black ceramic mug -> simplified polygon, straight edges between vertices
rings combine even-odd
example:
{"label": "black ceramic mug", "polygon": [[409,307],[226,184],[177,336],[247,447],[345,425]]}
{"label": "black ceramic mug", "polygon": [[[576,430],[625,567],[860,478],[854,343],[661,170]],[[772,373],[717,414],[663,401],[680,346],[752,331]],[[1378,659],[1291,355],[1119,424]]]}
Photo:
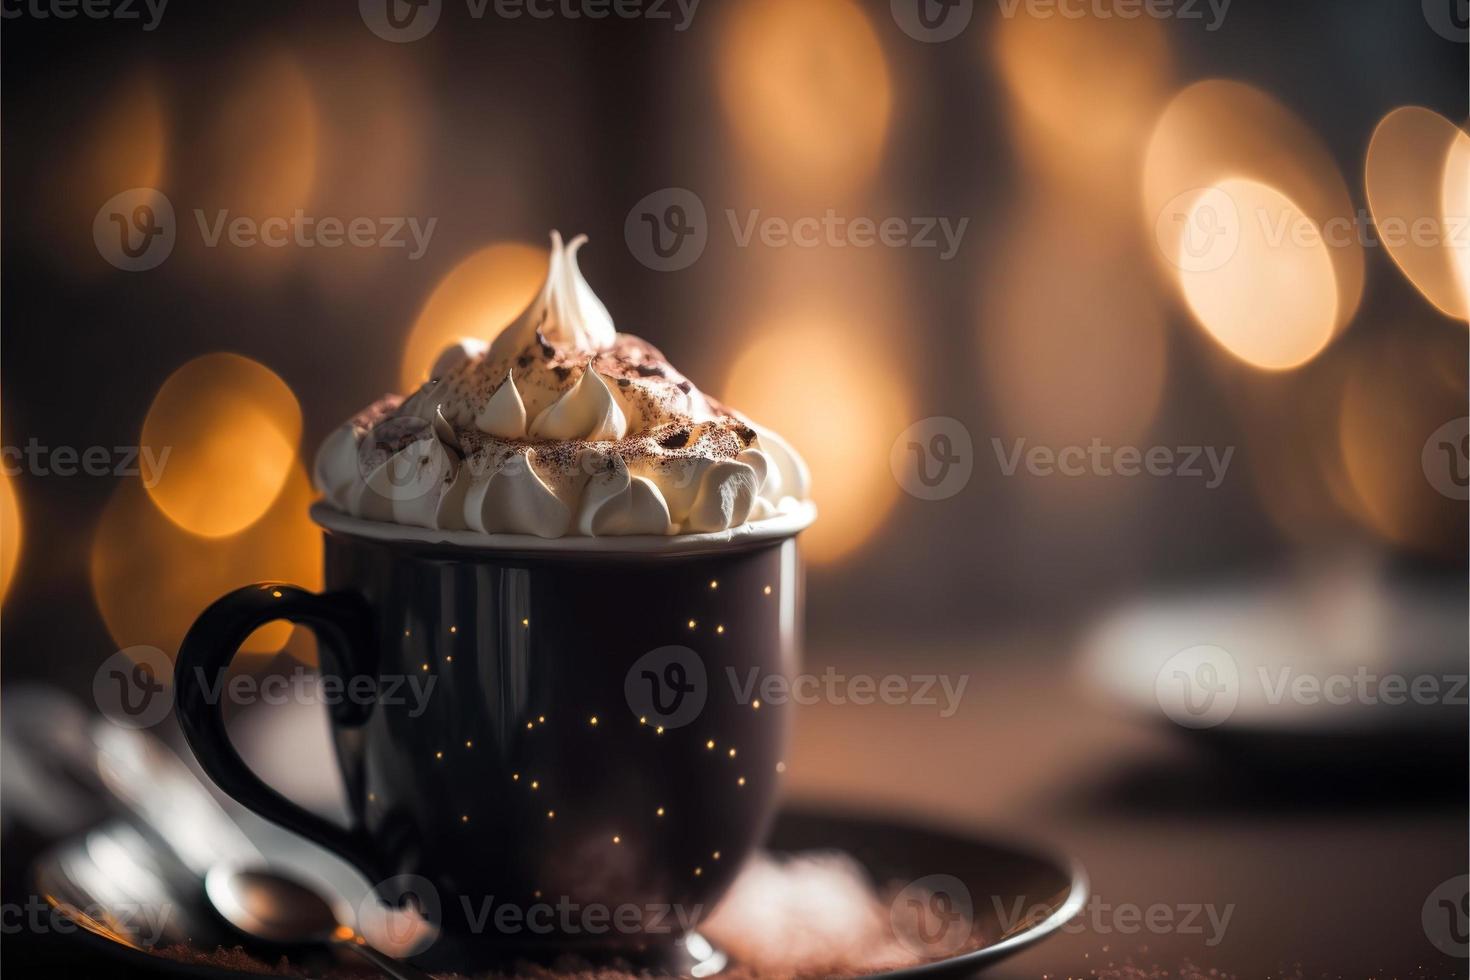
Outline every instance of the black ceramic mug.
{"label": "black ceramic mug", "polygon": [[[783,763],[791,705],[759,700],[767,678],[790,677],[797,657],[801,580],[794,535],[806,521],[777,520],[770,529],[728,537],[696,536],[611,545],[606,539],[516,540],[516,547],[488,547],[466,535],[403,535],[405,529],[343,517],[318,505],[312,514],[327,530],[324,593],[269,582],[222,597],[202,614],[183,641],[175,677],[179,716],[192,751],[219,786],[247,807],[339,853],[376,883],[409,875],[433,893],[436,936],[423,962],[460,967],[533,951],[572,948],[663,955],[717,900],[769,826]],[[285,799],[247,768],[227,738],[216,683],[249,633],[275,619],[305,624],[318,635],[322,675],[345,694],[331,708],[331,725],[353,822],[341,828]]]}

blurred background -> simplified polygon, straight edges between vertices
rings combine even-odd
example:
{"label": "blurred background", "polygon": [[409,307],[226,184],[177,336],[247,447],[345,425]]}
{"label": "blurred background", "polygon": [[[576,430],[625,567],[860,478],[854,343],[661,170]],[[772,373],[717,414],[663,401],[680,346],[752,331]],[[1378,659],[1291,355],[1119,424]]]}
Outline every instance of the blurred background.
{"label": "blurred background", "polygon": [[[18,473],[6,485],[6,677],[87,665],[49,652],[175,641],[194,611],[229,584],[269,575],[314,583],[318,537],[300,515],[310,455],[327,431],[378,394],[422,380],[441,346],[459,335],[491,337],[526,303],[541,279],[549,228],[592,236],[583,267],[622,329],[651,338],[702,387],[791,437],[811,463],[824,520],[808,535],[813,629],[957,634],[1083,617],[1143,588],[1284,564],[1301,555],[1342,548],[1464,567],[1465,508],[1427,481],[1418,458],[1433,430],[1465,414],[1465,303],[1449,246],[1368,246],[1372,210],[1442,224],[1449,151],[1464,152],[1465,46],[1438,34],[1415,4],[1244,3],[1194,19],[1041,15],[980,3],[958,36],[931,44],[911,37],[883,4],[738,0],[655,19],[481,18],[453,3],[424,39],[395,44],[374,36],[352,5],[172,5],[158,21],[15,19],[5,52],[4,440],[7,446],[75,447],[172,446],[151,492],[125,477]],[[1224,479],[1170,478],[1005,474],[1016,443],[1053,448],[1234,447]],[[220,219],[290,217],[298,210],[311,219],[416,219],[429,241],[397,247],[207,246]],[[131,274],[108,265],[93,238],[94,216],[114,194],[152,186],[173,204],[177,242],[158,268]],[[969,485],[939,502],[908,495],[890,469],[890,447],[913,422],[954,417],[973,439]],[[706,209],[707,245],[691,266],[664,273],[640,264],[624,233],[635,205],[672,187],[692,190]],[[1224,268],[1190,272],[1161,246],[1161,228],[1213,228],[1188,198],[1227,179],[1254,215]],[[826,215],[902,222],[908,245],[853,247],[841,228],[813,248],[743,237],[752,222]]]}
{"label": "blurred background", "polygon": [[[1042,827],[1082,851],[1100,823],[1055,800],[1081,767],[1093,775],[1144,745],[1164,759],[1124,773],[1102,798],[1167,813],[1182,757],[1119,719],[1160,715],[1154,684],[1162,658],[1202,643],[1229,649],[1244,676],[1258,665],[1463,675],[1466,669],[1467,298],[1470,294],[1470,155],[1464,3],[1308,0],[1146,5],[921,0],[716,0],[632,17],[506,16],[450,0],[418,7],[408,28],[384,19],[381,3],[173,3],[135,19],[37,16],[46,6],[7,7],[3,44],[3,526],[3,683],[49,681],[87,701],[98,664],[117,650],[146,644],[172,654],[196,612],[233,586],[271,577],[320,586],[321,536],[308,519],[310,455],[330,430],[377,395],[418,384],[445,343],[492,336],[530,300],[544,273],[548,230],[590,235],[581,266],[622,330],[648,337],[702,388],[787,436],[810,462],[821,520],[806,536],[811,664],[879,670],[962,670],[975,677],[961,725],[931,727],[824,704],[804,716],[792,784],[799,792]],[[1425,887],[1464,865],[1464,705],[1402,720],[1277,711],[1242,694],[1228,730],[1368,735],[1307,752],[1312,770],[1431,739],[1432,775],[1348,791],[1352,806],[1426,795],[1451,807],[1424,845]],[[289,219],[297,213],[401,240],[405,246],[209,243],[223,221]],[[310,634],[277,624],[250,638],[258,665],[316,657]],[[1267,813],[1345,805],[1338,786],[1245,794]],[[825,223],[809,244],[780,238],[811,218]],[[122,229],[161,247],[119,251]],[[653,229],[680,244],[671,258],[652,249]],[[1136,450],[1133,476],[1117,472],[1122,449]]]}

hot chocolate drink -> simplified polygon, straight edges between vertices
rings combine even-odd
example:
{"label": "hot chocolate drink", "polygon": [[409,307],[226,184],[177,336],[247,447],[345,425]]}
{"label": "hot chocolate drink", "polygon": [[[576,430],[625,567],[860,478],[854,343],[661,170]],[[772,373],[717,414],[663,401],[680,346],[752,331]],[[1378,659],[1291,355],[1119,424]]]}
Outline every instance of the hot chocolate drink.
{"label": "hot chocolate drink", "polygon": [[[312,512],[327,532],[326,594],[270,582],[238,590],[207,609],[186,637],[176,670],[177,706],[190,746],[220,787],[254,810],[339,852],[377,883],[383,902],[411,899],[431,926],[413,950],[427,966],[458,970],[571,949],[609,952],[667,966],[691,928],[710,910],[764,833],[774,809],[792,706],[759,700],[766,680],[794,673],[802,599],[795,536],[813,517],[805,466],[781,438],[701,393],[646,342],[618,332],[576,268],[580,238],[566,248],[555,235],[546,287],[529,309],[490,344],[460,343],[444,354],[418,392],[381,399],[326,440],[314,469],[325,498]],[[275,618],[307,624],[321,639],[322,670],[345,690],[368,684],[379,696],[332,707],[332,729],[353,820],[344,829],[300,809],[260,782],[229,745],[215,683],[248,633]],[[432,686],[426,699],[393,698],[406,676]]]}

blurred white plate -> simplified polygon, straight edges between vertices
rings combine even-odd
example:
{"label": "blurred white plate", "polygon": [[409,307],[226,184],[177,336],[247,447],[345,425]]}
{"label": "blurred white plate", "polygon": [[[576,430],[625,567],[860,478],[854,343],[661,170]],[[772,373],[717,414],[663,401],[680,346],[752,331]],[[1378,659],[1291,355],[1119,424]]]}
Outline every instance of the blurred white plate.
{"label": "blurred white plate", "polygon": [[1467,599],[1463,581],[1415,579],[1362,564],[1341,564],[1292,578],[1139,601],[1108,616],[1091,628],[1082,643],[1080,665],[1086,683],[1113,701],[1187,729],[1283,736],[1446,735],[1466,729]]}

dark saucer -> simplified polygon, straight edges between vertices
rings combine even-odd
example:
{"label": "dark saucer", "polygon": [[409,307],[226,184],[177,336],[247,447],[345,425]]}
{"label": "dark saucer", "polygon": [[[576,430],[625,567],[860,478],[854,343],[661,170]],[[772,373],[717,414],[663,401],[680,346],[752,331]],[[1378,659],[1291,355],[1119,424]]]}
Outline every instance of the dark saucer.
{"label": "dark saucer", "polygon": [[[775,854],[840,850],[858,862],[884,900],[891,902],[893,935],[923,962],[870,976],[911,977],[970,976],[1059,930],[1085,903],[1089,886],[1079,866],[1009,845],[877,816],[797,808],[781,812],[767,848]],[[204,953],[219,943],[255,957],[263,967],[279,965],[282,951],[255,946],[228,934],[197,937],[199,956],[164,954],[129,945],[95,923],[80,922],[81,928],[37,945],[35,966],[67,967],[77,976],[162,977],[188,976],[245,978],[261,976],[206,959]],[[692,936],[678,974],[701,977],[719,975],[724,956]],[[287,957],[307,975],[353,976],[351,971],[307,955]],[[56,881],[56,856],[66,852],[65,846],[43,856],[35,870],[38,881]],[[54,886],[38,889],[54,906],[67,899],[77,905],[94,896],[62,896]],[[171,899],[194,914],[201,897],[184,888]],[[963,932],[945,931],[945,916],[964,924]],[[920,918],[905,925],[903,912],[912,905]],[[941,917],[925,918],[930,910]]]}

